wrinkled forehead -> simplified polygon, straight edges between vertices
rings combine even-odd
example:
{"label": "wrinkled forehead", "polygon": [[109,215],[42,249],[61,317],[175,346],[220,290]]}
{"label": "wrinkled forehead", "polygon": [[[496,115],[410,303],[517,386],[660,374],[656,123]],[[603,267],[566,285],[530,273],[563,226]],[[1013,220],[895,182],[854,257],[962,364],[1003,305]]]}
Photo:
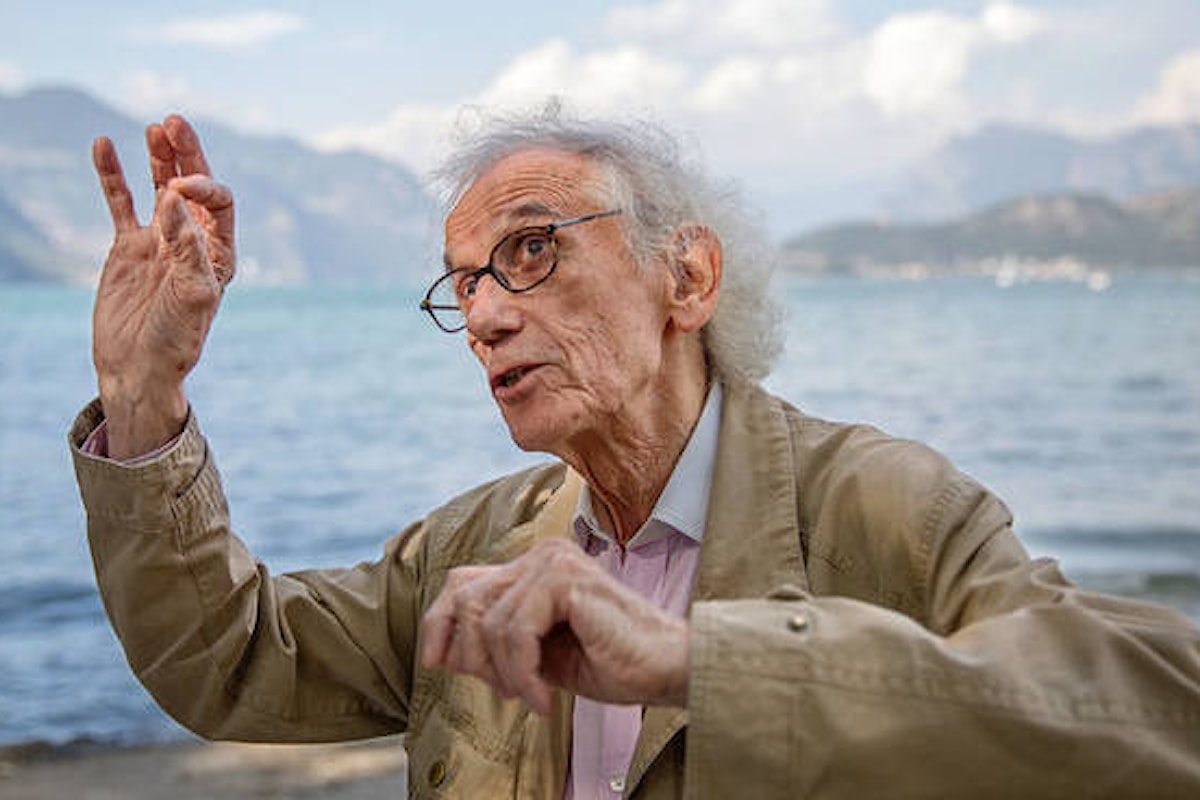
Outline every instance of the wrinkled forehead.
{"label": "wrinkled forehead", "polygon": [[491,165],[467,188],[446,218],[445,229],[446,263],[474,263],[487,256],[485,251],[507,232],[526,224],[541,224],[599,210],[609,192],[600,167],[592,160],[582,155],[551,149],[538,148],[520,151],[504,156]]}

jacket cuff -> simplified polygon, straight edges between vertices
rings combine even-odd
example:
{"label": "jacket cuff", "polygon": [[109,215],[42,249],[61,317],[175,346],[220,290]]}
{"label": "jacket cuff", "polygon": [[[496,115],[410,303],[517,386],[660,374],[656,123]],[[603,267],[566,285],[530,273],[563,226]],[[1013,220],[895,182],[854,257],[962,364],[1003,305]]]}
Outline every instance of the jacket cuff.
{"label": "jacket cuff", "polygon": [[195,416],[190,408],[183,432],[170,444],[150,457],[124,463],[86,452],[82,446],[104,420],[103,409],[98,398],[87,405],[76,418],[68,437],[81,497],[89,516],[119,523],[130,529],[157,530],[173,521],[172,506],[177,500],[212,481],[202,479],[207,467],[211,470],[208,448]]}

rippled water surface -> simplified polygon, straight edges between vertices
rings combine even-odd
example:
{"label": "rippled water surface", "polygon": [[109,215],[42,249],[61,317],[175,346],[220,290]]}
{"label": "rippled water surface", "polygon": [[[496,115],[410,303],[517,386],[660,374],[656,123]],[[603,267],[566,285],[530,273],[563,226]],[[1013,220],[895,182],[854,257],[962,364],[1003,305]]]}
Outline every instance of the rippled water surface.
{"label": "rippled water surface", "polygon": [[[1163,600],[1200,619],[1200,283],[1177,277],[1118,275],[1108,291],[1094,292],[1075,284],[1034,284],[1001,290],[982,280],[949,279],[912,283],[831,280],[786,282],[780,288],[790,312],[787,353],[768,385],[814,415],[871,422],[893,433],[930,442],[1006,499],[1032,552],[1060,556],[1069,574],[1086,584]],[[275,571],[374,558],[386,536],[459,490],[541,458],[514,450],[461,339],[438,334],[414,309],[419,290],[235,290],[229,295],[189,393],[225,477],[237,530]],[[0,742],[85,737],[133,742],[179,735],[132,680],[97,600],[65,438],[71,418],[95,391],[89,353],[90,295],[86,290],[0,286],[0,676]]]}

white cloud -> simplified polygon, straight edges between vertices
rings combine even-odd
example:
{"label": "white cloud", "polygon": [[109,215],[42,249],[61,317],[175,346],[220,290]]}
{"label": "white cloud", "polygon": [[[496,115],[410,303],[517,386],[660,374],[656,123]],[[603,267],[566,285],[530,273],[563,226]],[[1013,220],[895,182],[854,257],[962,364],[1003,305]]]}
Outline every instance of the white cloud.
{"label": "white cloud", "polygon": [[819,116],[866,100],[862,88],[862,76],[866,47],[858,42],[853,42],[837,49],[784,57],[774,63],[772,74],[782,96],[806,109],[810,115]]}
{"label": "white cloud", "polygon": [[24,86],[24,76],[20,66],[12,62],[0,61],[0,91],[11,92],[15,92],[21,90]]}
{"label": "white cloud", "polygon": [[165,23],[159,26],[136,29],[133,33],[137,40],[170,44],[184,44],[224,49],[244,48],[263,44],[269,41],[304,28],[307,24],[305,18],[294,14],[271,11],[252,11],[239,14],[179,20]]}
{"label": "white cloud", "polygon": [[686,77],[686,70],[678,63],[657,57],[638,47],[628,46],[588,53],[577,53],[564,40],[552,40],[519,57],[479,94],[475,101],[489,106],[512,107],[535,103],[552,94],[570,97],[583,107],[596,111],[610,111],[631,105],[647,105],[667,98],[681,88]]}
{"label": "white cloud", "polygon": [[764,88],[771,76],[770,64],[762,59],[747,57],[735,57],[718,64],[702,81],[690,97],[695,108],[705,111],[725,111],[740,107],[753,101],[754,97]]}
{"label": "white cloud", "polygon": [[999,44],[1018,44],[1046,31],[1050,24],[1045,15],[1004,0],[999,0],[986,7],[981,19],[982,28]]}
{"label": "white cloud", "polygon": [[1172,58],[1161,70],[1157,85],[1152,91],[1136,103],[1133,115],[1134,123],[1165,124],[1195,123],[1200,122],[1200,49],[1194,49]]}
{"label": "white cloud", "polygon": [[333,151],[354,149],[372,153],[423,171],[431,169],[446,153],[447,139],[459,114],[455,106],[441,106],[410,104],[397,107],[382,121],[367,124],[338,126],[317,136],[312,142],[316,148]]}
{"label": "white cloud", "polygon": [[266,106],[235,104],[224,96],[214,96],[198,88],[180,74],[145,70],[138,70],[122,75],[118,83],[118,90],[110,98],[111,102],[139,120],[160,118],[167,113],[181,113],[193,119],[226,119],[242,132],[266,134],[276,133],[273,117]]}
{"label": "white cloud", "polygon": [[884,22],[871,36],[867,61],[864,68],[865,93],[889,116],[938,114],[949,117],[964,115],[969,107],[960,90],[974,57],[985,49],[1018,45],[1045,31],[1048,23],[1041,15],[1002,0],[986,7],[978,19],[936,11],[896,14]]}
{"label": "white cloud", "polygon": [[187,80],[179,76],[148,70],[139,70],[125,76],[122,80],[122,106],[142,116],[151,116],[187,105],[195,100],[195,92]]}
{"label": "white cloud", "polygon": [[940,12],[894,15],[873,34],[863,76],[865,92],[889,115],[897,116],[950,110],[961,104],[956,92],[966,72],[970,54],[976,43],[977,31],[970,21]]}
{"label": "white cloud", "polygon": [[618,38],[672,43],[676,48],[682,44],[704,50],[728,48],[775,49],[809,45],[839,37],[843,30],[827,0],[723,0],[661,0],[657,4],[648,6],[621,6],[609,13],[606,27]]}
{"label": "white cloud", "polygon": [[[541,42],[500,68],[487,83],[447,104],[402,104],[381,121],[332,129],[317,137],[316,145],[329,149],[360,148],[426,171],[443,157],[453,142],[453,131],[479,109],[489,112],[535,107],[556,94],[572,109],[601,114],[647,114],[694,135],[722,174],[741,174],[756,190],[780,195],[804,191],[801,187],[871,179],[937,145],[948,133],[985,118],[994,109],[994,93],[983,103],[969,95],[970,80],[983,55],[1005,58],[1010,50],[1054,31],[1050,19],[1007,0],[996,0],[973,15],[928,12],[892,14],[873,29],[855,33],[837,17],[826,0],[661,0],[649,6],[617,8],[607,19],[612,41],[587,49],[560,37]],[[1037,96],[1016,85],[1023,77],[1004,75],[1000,88],[1034,106]]]}
{"label": "white cloud", "polygon": [[314,143],[325,150],[356,148],[379,154],[424,170],[430,169],[445,155],[463,107],[480,107],[489,111],[513,110],[536,106],[554,94],[568,99],[572,107],[596,113],[614,113],[624,109],[671,103],[672,96],[682,90],[687,75],[683,67],[631,46],[589,53],[575,52],[569,44],[556,38],[518,57],[477,94],[444,106],[410,104],[398,107],[382,122],[358,126],[341,126],[319,135]]}
{"label": "white cloud", "polygon": [[687,29],[696,16],[692,0],[662,0],[658,4],[647,6],[621,6],[609,13],[608,26],[615,35],[636,37],[673,36]]}
{"label": "white cloud", "polygon": [[738,0],[737,2],[721,3],[718,12],[713,18],[712,31],[722,33],[732,42],[766,48],[773,48],[810,45],[833,38],[840,34],[840,26],[836,21],[829,3],[825,0]]}

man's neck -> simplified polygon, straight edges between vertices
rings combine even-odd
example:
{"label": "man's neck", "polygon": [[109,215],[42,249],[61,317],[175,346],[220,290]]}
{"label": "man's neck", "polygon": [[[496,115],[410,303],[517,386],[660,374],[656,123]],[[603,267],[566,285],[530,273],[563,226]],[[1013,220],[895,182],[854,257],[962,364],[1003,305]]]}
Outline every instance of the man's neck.
{"label": "man's neck", "polygon": [[561,457],[584,478],[591,492],[596,520],[615,541],[622,545],[626,544],[649,518],[679,459],[701,414],[708,388],[707,381],[702,374],[697,380],[673,383],[667,392],[656,394],[645,409],[624,409],[607,436],[591,438]]}

